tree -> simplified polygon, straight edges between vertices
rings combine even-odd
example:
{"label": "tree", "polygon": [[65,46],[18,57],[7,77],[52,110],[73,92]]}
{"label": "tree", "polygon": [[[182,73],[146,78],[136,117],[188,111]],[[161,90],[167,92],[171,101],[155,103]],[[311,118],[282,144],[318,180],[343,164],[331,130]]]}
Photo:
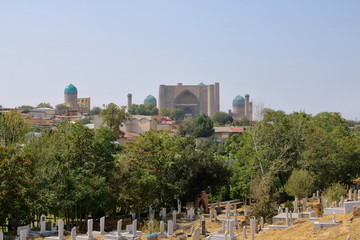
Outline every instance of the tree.
{"label": "tree", "polygon": [[17,108],[17,109],[28,112],[31,110],[33,110],[35,107],[28,105],[22,105],[18,107]]}
{"label": "tree", "polygon": [[111,103],[106,106],[106,108],[102,110],[100,114],[103,118],[103,122],[113,130],[115,135],[119,137],[123,136],[124,133],[120,130],[120,127],[124,125],[123,124],[125,121],[127,117],[126,110],[125,112],[126,108],[125,106],[120,107],[113,103]]}
{"label": "tree", "polygon": [[289,195],[294,197],[305,198],[310,194],[314,187],[315,179],[314,175],[309,172],[305,170],[302,170],[294,169],[287,182],[285,185],[285,189],[286,191]]}
{"label": "tree", "polygon": [[0,145],[3,146],[8,146],[13,145],[18,143],[22,143],[25,139],[25,137],[29,130],[29,126],[23,120],[18,112],[14,110],[4,113],[0,113]]}
{"label": "tree", "polygon": [[67,111],[68,109],[68,107],[64,104],[57,104],[55,107],[56,110],[62,110]]}
{"label": "tree", "polygon": [[193,126],[193,136],[197,138],[198,137],[209,137],[214,133],[213,124],[211,118],[204,114],[198,116],[194,119]]}
{"label": "tree", "polygon": [[228,114],[224,112],[218,112],[216,113],[215,113],[212,119],[214,123],[216,123],[221,126],[224,126],[225,124],[229,124],[233,122],[233,118]]}
{"label": "tree", "polygon": [[102,109],[99,107],[95,106],[90,110],[89,115],[93,116],[94,115],[99,115],[100,114]]}
{"label": "tree", "polygon": [[149,103],[145,105],[143,104],[138,105],[136,104],[132,104],[128,110],[129,113],[135,115],[139,115],[154,116],[158,115],[158,109],[151,103]]}
{"label": "tree", "polygon": [[183,120],[185,114],[184,110],[177,108],[174,109],[170,111],[170,115],[169,115],[172,120],[177,121]]}
{"label": "tree", "polygon": [[166,116],[170,117],[170,112],[172,111],[168,108],[162,107],[159,109],[159,116]]}
{"label": "tree", "polygon": [[36,108],[52,108],[53,110],[53,108],[50,103],[41,102],[41,103],[36,106]]}

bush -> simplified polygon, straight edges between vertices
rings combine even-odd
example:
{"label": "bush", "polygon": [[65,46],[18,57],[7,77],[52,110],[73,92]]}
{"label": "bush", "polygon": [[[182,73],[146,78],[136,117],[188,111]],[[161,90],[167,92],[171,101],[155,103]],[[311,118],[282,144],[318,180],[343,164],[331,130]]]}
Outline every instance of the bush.
{"label": "bush", "polygon": [[325,198],[327,198],[330,202],[337,201],[337,202],[339,201],[341,196],[345,196],[347,193],[347,189],[349,188],[345,185],[340,183],[333,183],[332,185],[325,190]]}
{"label": "bush", "polygon": [[294,206],[292,202],[288,200],[284,203],[284,207],[289,209],[289,211],[293,211],[294,210]]}
{"label": "bush", "polygon": [[315,178],[313,174],[305,170],[299,170],[295,169],[292,173],[284,187],[285,187],[285,191],[291,196],[295,197],[296,196],[299,198],[303,198],[308,197],[308,194],[313,190],[314,186]]}

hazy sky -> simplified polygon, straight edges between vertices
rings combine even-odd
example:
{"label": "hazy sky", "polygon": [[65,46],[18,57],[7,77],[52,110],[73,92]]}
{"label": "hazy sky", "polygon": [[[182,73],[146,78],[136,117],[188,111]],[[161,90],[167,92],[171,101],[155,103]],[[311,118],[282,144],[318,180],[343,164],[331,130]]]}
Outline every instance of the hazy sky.
{"label": "hazy sky", "polygon": [[99,106],[112,102],[125,106],[127,93],[133,93],[133,103],[142,103],[144,98],[150,94],[158,98],[158,89],[160,84],[175,85],[180,82],[184,84],[197,84],[201,82],[207,84],[220,83],[220,102],[222,111],[229,111],[234,96],[249,94],[254,103],[289,113],[302,110],[314,114],[325,111],[341,112],[346,119],[360,119],[360,0],[354,0],[303,0],[299,1],[253,0],[216,0],[145,0],[141,1],[101,0],[54,0],[32,1],[2,0],[0,4],[0,79],[1,83],[0,104],[4,107],[14,107],[25,104],[36,105],[41,102],[49,102],[53,105],[63,102],[63,90],[71,82],[78,88],[79,97],[91,97],[91,106]]}

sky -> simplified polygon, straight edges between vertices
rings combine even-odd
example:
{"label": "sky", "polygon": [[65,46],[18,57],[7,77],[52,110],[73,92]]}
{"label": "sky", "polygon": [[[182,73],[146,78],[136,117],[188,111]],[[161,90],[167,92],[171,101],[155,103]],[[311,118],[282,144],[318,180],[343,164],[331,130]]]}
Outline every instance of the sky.
{"label": "sky", "polygon": [[65,87],[71,83],[78,87],[78,97],[91,97],[91,106],[101,106],[110,102],[126,106],[128,93],[132,93],[134,103],[141,104],[149,93],[158,99],[159,84],[172,85],[179,83],[186,85],[220,83],[220,109],[226,112],[230,109],[235,96],[249,94],[255,106],[266,107],[291,113],[295,111],[303,111],[314,115],[321,112],[340,112],[345,119],[360,120],[360,0],[304,0],[300,1],[276,0],[153,0],[147,1],[95,0],[1,0],[0,6],[0,104],[4,107],[14,107],[22,105],[36,105],[42,102],[50,102],[53,106],[63,102]]}

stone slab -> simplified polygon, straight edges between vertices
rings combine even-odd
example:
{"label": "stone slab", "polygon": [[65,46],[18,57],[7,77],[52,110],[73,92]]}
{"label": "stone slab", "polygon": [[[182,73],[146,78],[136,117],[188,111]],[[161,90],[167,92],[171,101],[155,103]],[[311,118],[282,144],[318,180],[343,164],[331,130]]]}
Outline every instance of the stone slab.
{"label": "stone slab", "polygon": [[334,214],[332,213],[339,214],[343,214],[345,212],[345,208],[325,208],[324,211],[323,215],[324,213],[324,215],[329,214]]}
{"label": "stone slab", "polygon": [[269,225],[268,228],[269,230],[278,229],[285,229],[291,226],[289,225]]}
{"label": "stone slab", "polygon": [[338,225],[341,223],[333,222],[314,222],[314,230],[318,230],[324,228],[333,227]]}

